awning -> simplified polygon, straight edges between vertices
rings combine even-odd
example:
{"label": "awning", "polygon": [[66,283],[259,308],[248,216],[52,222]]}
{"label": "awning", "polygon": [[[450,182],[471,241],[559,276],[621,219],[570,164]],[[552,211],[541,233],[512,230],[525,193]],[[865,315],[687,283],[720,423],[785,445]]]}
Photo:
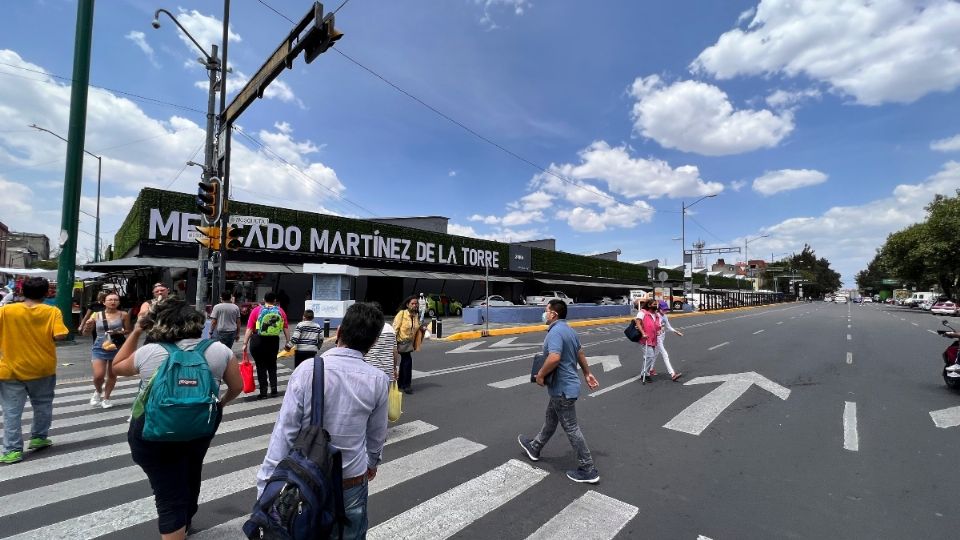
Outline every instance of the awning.
{"label": "awning", "polygon": [[[371,277],[397,277],[415,279],[422,279],[468,281],[484,281],[484,276],[480,275],[475,275],[443,272],[382,269],[360,268],[360,275]],[[505,276],[496,276],[490,275],[489,280],[493,282],[519,283],[523,281],[516,278]]]}
{"label": "awning", "polygon": [[[84,264],[83,268],[91,268],[105,271],[152,267],[181,268],[197,268],[198,259],[186,258],[133,257],[132,257],[121,259]],[[274,273],[303,273],[303,264],[266,263],[262,262],[234,261],[227,259],[227,271]]]}
{"label": "awning", "polygon": [[[32,276],[41,277],[54,280],[57,278],[58,270],[32,269],[16,268],[0,267],[0,273],[24,276]],[[93,279],[102,275],[103,273],[93,272],[75,271],[75,280]]]}

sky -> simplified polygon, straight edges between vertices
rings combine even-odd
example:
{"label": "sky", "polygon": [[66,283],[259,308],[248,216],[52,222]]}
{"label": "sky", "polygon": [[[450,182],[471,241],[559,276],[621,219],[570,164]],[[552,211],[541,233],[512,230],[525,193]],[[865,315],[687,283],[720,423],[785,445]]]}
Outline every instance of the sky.
{"label": "sky", "polygon": [[[749,258],[780,259],[809,245],[829,261],[849,288],[889,234],[925,218],[924,207],[938,194],[953,195],[960,186],[960,2],[940,0],[728,1],[416,0],[349,0],[336,15],[336,26],[345,34],[335,47],[308,65],[299,57],[238,120],[233,140],[232,197],[239,200],[360,218],[427,215],[447,216],[451,234],[505,241],[555,238],[561,251],[584,254],[621,250],[620,260],[681,264],[681,227],[689,250],[697,239],[710,248],[741,248],[722,257],[742,261],[747,241]],[[159,30],[151,27],[154,9],[167,8],[206,50],[222,39],[222,2],[183,0],[166,4],[132,0],[101,0],[96,4],[85,149],[102,157],[101,237],[109,245],[141,187],[194,192],[201,170],[184,163],[203,160],[207,76],[194,45],[164,16]],[[0,220],[12,229],[59,237],[66,144],[30,124],[67,136],[77,1],[26,0],[5,5],[0,31]],[[254,73],[312,4],[303,0],[234,0],[230,20],[228,100]],[[78,260],[92,259],[97,160],[85,160]]]}

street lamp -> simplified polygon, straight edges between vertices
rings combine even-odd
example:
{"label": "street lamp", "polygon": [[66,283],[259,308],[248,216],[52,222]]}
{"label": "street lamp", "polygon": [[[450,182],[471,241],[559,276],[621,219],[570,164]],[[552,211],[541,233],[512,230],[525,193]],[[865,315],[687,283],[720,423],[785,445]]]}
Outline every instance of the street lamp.
{"label": "street lamp", "polygon": [[[96,223],[95,228],[96,228],[94,254],[94,262],[100,262],[100,206],[101,184],[102,157],[84,149],[83,152],[97,159],[98,161],[97,187],[96,208],[96,212],[95,219]],[[48,133],[68,143],[67,139],[54,132],[32,123],[29,127]]]}
{"label": "street lamp", "polygon": [[769,237],[769,234],[766,234],[750,239],[746,237],[745,238],[744,244],[745,274],[748,278],[749,271],[749,267],[748,248],[749,244],[755,241],[760,239]]}
{"label": "street lamp", "polygon": [[[167,15],[201,52],[204,57],[197,60],[208,70],[209,76],[207,116],[205,147],[205,156],[203,168],[203,181],[208,184],[210,179],[216,176],[214,139],[216,115],[215,110],[216,93],[219,83],[218,74],[221,70],[221,63],[217,56],[219,47],[215,44],[211,44],[211,55],[206,51],[197,41],[179,22],[174,15],[167,10],[163,8],[156,10],[154,18],[151,24],[156,29],[160,28],[159,17],[161,13]],[[195,306],[198,311],[203,311],[206,301],[207,278],[204,270],[209,254],[206,247],[200,245],[198,252],[198,273]],[[207,217],[203,216],[203,225],[208,226],[214,225]],[[226,92],[226,88],[221,88],[222,93]]]}
{"label": "street lamp", "polygon": [[682,210],[681,215],[681,261],[684,266],[684,294],[686,294],[686,266],[685,231],[685,220],[686,210],[692,207],[698,203],[708,198],[713,198],[717,196],[717,194],[712,194],[700,198],[689,205],[685,205],[684,201],[681,201]]}

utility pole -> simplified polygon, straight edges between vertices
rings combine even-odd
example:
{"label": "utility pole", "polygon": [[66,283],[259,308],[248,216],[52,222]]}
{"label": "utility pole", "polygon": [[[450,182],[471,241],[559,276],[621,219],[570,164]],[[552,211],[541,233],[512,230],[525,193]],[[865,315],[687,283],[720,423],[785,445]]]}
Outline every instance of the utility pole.
{"label": "utility pole", "polygon": [[67,150],[59,245],[61,249],[58,267],[56,304],[62,315],[64,322],[71,330],[76,327],[72,322],[73,286],[75,277],[76,253],[85,133],[88,90],[93,28],[94,0],[78,0],[77,18],[75,40]]}
{"label": "utility pole", "polygon": [[224,129],[222,117],[226,107],[226,87],[228,71],[228,52],[230,8],[230,0],[224,0],[224,7],[222,37],[222,58],[220,76],[220,105],[218,117],[218,147],[217,168],[221,181],[222,204],[220,225],[221,229],[220,248],[218,252],[217,269],[216,275],[217,279],[213,286],[213,301],[218,301],[220,295],[226,288],[226,253],[228,240],[227,235],[229,220],[229,199],[230,195],[229,174],[229,167],[221,167],[224,163],[229,164],[231,137],[230,129]]}

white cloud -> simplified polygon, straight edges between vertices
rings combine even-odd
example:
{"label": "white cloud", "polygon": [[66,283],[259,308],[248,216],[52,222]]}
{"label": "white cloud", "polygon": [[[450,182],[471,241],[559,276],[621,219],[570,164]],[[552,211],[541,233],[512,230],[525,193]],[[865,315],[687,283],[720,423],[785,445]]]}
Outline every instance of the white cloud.
{"label": "white cloud", "polygon": [[477,232],[473,227],[457,224],[451,222],[448,226],[448,233],[454,235],[504,242],[517,242],[530,240],[544,237],[544,232],[537,229],[528,229],[518,230],[507,228],[497,228],[492,232],[485,234]]}
{"label": "white cloud", "polygon": [[[266,99],[276,99],[282,102],[295,102],[301,109],[305,109],[303,102],[297,98],[292,89],[287,83],[279,79],[275,79],[267,87],[264,91],[263,97]],[[228,74],[226,87],[228,96],[234,95],[246,85],[249,81],[251,77],[240,71],[236,70],[232,73]],[[199,80],[194,82],[194,87],[207,92],[209,88],[209,80]]]}
{"label": "white cloud", "polygon": [[835,91],[851,96],[860,104],[876,105],[888,102],[909,103],[929,93],[950,91],[960,86],[960,63],[956,62],[957,45],[956,36],[960,21],[960,3],[949,0],[846,0],[803,2],[792,0],[761,0],[752,20],[746,29],[735,28],[721,35],[715,44],[703,50],[690,66],[694,72],[707,73],[723,80],[740,75],[760,75],[780,73],[790,77],[803,76],[829,84]]}
{"label": "white cloud", "polygon": [[798,91],[787,91],[779,89],[770,94],[766,99],[766,103],[771,107],[775,109],[782,109],[791,108],[808,99],[816,99],[821,96],[821,92],[814,88]]}
{"label": "white cloud", "polygon": [[589,208],[579,207],[559,212],[558,216],[563,218],[572,229],[582,232],[602,232],[612,228],[632,228],[639,222],[646,223],[651,221],[655,211],[646,201],[635,201],[632,205],[616,204],[605,208],[599,212]]}
{"label": "white cloud", "polygon": [[771,171],[767,172],[754,180],[752,186],[753,190],[765,196],[769,196],[778,193],[820,184],[827,180],[827,175],[819,171],[804,169],[797,170],[793,169],[782,169],[784,170]]}
{"label": "white cloud", "polygon": [[933,150],[943,152],[949,152],[960,151],[960,134],[959,134],[952,137],[941,139],[931,142],[930,147]]}
{"label": "white cloud", "polygon": [[455,170],[450,170],[448,173],[448,177],[456,177],[457,175],[457,171]]}
{"label": "white cloud", "polygon": [[[187,10],[180,7],[177,19],[197,41],[197,42],[208,54],[212,52],[211,45],[216,44],[220,49],[218,56],[222,56],[222,48],[221,43],[223,31],[222,20],[216,17],[205,15],[196,10]],[[172,29],[189,50],[192,59],[199,52],[189,38],[178,29]],[[242,42],[241,36],[230,29],[228,33],[229,42]],[[160,21],[161,25],[172,24],[169,19],[162,17]]]}
{"label": "white cloud", "polygon": [[735,192],[738,192],[742,190],[742,188],[746,186],[748,182],[744,180],[735,180],[737,181],[732,181],[730,185],[732,190]]}
{"label": "white cloud", "polygon": [[[660,198],[664,196],[674,198],[715,194],[723,191],[723,184],[716,182],[707,182],[702,179],[696,166],[687,165],[674,168],[662,160],[631,157],[626,146],[612,147],[605,141],[596,141],[579,153],[582,162],[577,165],[568,164],[551,165],[550,170],[562,176],[576,181],[597,180],[604,181],[611,192],[631,198],[640,197]],[[612,205],[615,201],[596,187],[582,182],[576,185],[570,185],[551,175],[540,174],[534,180],[543,185],[543,190],[560,195],[573,204],[596,204],[602,206]]]}
{"label": "white cloud", "polygon": [[154,49],[147,43],[144,32],[139,31],[131,31],[123,37],[133,42],[148,58],[154,67],[159,68],[160,66],[155,57]]}
{"label": "white cloud", "polygon": [[532,2],[529,0],[474,0],[475,3],[482,6],[483,14],[480,20],[481,25],[490,31],[499,27],[493,19],[492,12],[501,7],[512,10],[515,15],[519,16],[523,15],[528,8],[532,7]]}
{"label": "white cloud", "polygon": [[746,21],[752,19],[756,13],[756,7],[752,7],[740,13],[737,20],[737,24],[739,25]]}
{"label": "white cloud", "polygon": [[514,210],[509,212],[502,217],[491,215],[484,216],[480,215],[473,215],[468,218],[471,221],[481,222],[487,225],[501,225],[505,227],[511,227],[529,224],[533,222],[540,222],[545,221],[543,213],[539,211]]}
{"label": "white cloud", "polygon": [[936,194],[953,195],[960,186],[960,162],[950,161],[944,165],[940,171],[918,184],[902,184],[895,187],[889,196],[857,206],[833,207],[819,216],[790,218],[761,231],[772,236],[750,244],[750,252],[757,248],[757,253],[797,251],[806,243],[812,245],[818,256],[826,257],[831,262],[831,266],[842,274],[845,284],[852,287],[854,274],[864,268],[874,255],[876,249],[884,243],[888,234],[925,219],[926,215],[924,207],[930,203]]}
{"label": "white cloud", "polygon": [[635,132],[654,140],[664,147],[713,156],[737,154],[775,146],[794,129],[793,114],[786,110],[778,114],[767,110],[735,110],[727,95],[717,87],[701,82],[689,80],[666,85],[656,74],[634,80],[630,93],[637,101],[631,109]]}

